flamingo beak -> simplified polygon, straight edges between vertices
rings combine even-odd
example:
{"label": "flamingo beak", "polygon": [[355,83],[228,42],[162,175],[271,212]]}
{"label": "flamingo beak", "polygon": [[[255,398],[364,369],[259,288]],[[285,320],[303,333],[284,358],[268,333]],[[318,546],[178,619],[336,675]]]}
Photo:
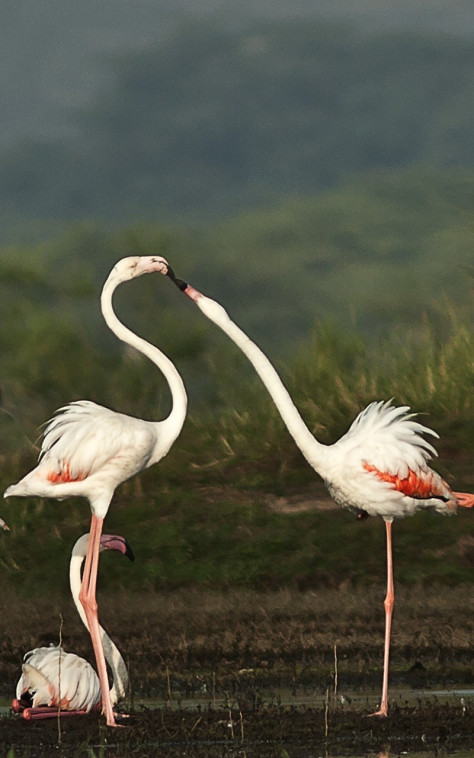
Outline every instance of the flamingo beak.
{"label": "flamingo beak", "polygon": [[183,291],[188,287],[187,283],[180,279],[176,277],[176,276],[173,270],[169,264],[168,265],[168,269],[166,273],[166,274],[182,292]]}
{"label": "flamingo beak", "polygon": [[124,537],[117,535],[113,535],[103,534],[100,541],[101,547],[106,549],[119,551],[129,559],[134,562],[135,558],[130,545]]}

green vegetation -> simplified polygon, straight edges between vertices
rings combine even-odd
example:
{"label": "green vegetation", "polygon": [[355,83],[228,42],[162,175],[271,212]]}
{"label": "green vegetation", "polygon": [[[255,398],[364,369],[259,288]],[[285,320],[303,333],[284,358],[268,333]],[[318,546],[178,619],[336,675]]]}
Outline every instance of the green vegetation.
{"label": "green vegetation", "polygon": [[[163,252],[181,275],[226,304],[248,332],[269,351],[309,427],[323,442],[334,442],[368,401],[391,398],[424,414],[421,419],[440,433],[438,470],[459,489],[474,488],[470,463],[474,447],[472,289],[468,198],[474,177],[416,171],[354,179],[331,193],[206,229],[193,236],[184,230],[144,228],[110,234],[88,225],[70,229],[61,237],[41,245],[0,252],[1,305],[8,328],[0,331],[2,418],[0,437],[1,487],[5,487],[35,464],[39,426],[62,403],[83,396],[141,417],[158,418],[167,413],[169,398],[161,376],[148,362],[123,349],[103,324],[97,302],[101,283],[115,259],[129,253]],[[244,358],[167,280],[155,275],[123,286],[117,294],[116,311],[129,326],[162,347],[175,361],[189,388],[190,407],[185,429],[165,461],[120,488],[107,520],[107,530],[125,534],[137,551],[137,563],[132,568],[104,556],[103,582],[131,589],[171,589],[181,586],[274,588],[286,583],[300,587],[336,587],[343,582],[366,582],[383,575],[383,529],[376,519],[359,525],[346,512],[294,507],[290,504],[324,499],[324,489],[295,447],[265,391]],[[0,512],[13,531],[0,537],[4,589],[23,593],[46,592],[59,575],[66,593],[68,550],[90,521],[86,503],[78,501],[53,502],[34,499],[5,502]],[[396,526],[397,581],[459,582],[472,580],[468,541],[474,533],[472,513],[450,520],[423,514]],[[339,298],[346,298],[345,312],[357,311],[352,320],[338,312]],[[287,508],[277,506],[281,496],[291,497]],[[328,311],[324,319],[316,317],[322,302]]]}
{"label": "green vegetation", "polygon": [[[472,209],[474,173],[417,168],[399,171],[371,173],[345,181],[340,187],[318,196],[290,200],[274,208],[241,215],[232,220],[192,231],[174,227],[138,226],[113,234],[91,223],[68,228],[62,235],[34,246],[13,246],[0,249],[0,296],[9,329],[0,334],[2,385],[13,376],[21,377],[21,391],[28,391],[42,365],[50,387],[59,382],[58,367],[48,372],[49,349],[62,353],[63,392],[77,384],[79,395],[98,393],[102,382],[90,377],[88,361],[98,368],[105,359],[96,353],[105,349],[106,361],[117,355],[118,347],[101,322],[97,294],[111,266],[124,255],[154,252],[167,256],[179,274],[224,303],[234,318],[276,359],[294,356],[294,345],[309,335],[316,322],[333,320],[341,330],[385,337],[393,327],[414,330],[425,315],[440,335],[449,328],[445,298],[454,301],[463,320],[469,324],[473,279],[472,251],[474,236]],[[117,292],[118,311],[131,326],[157,342],[177,360],[197,350],[191,358],[195,365],[206,343],[224,344],[204,320],[190,313],[189,304],[180,302],[172,288],[161,282],[144,280]],[[56,347],[48,344],[53,332],[60,330],[63,336],[55,335]],[[47,336],[48,348],[41,347],[40,333]],[[12,350],[12,345],[22,345],[21,351]],[[105,389],[110,399],[109,378]],[[102,370],[118,369],[107,364]]]}
{"label": "green vegetation", "polygon": [[[438,470],[460,489],[472,489],[474,350],[472,296],[472,174],[418,169],[356,177],[321,196],[292,201],[193,232],[179,228],[136,227],[113,234],[89,223],[69,228],[60,236],[39,244],[0,250],[0,298],[4,328],[0,330],[2,410],[0,431],[1,485],[3,489],[35,464],[40,426],[56,408],[73,399],[86,398],[144,418],[160,418],[168,412],[169,394],[160,373],[144,359],[124,349],[103,324],[98,301],[101,284],[114,262],[123,255],[157,252],[167,256],[177,273],[226,305],[236,320],[271,355],[311,430],[324,442],[333,442],[367,403],[378,398],[411,405],[440,434]],[[346,512],[309,509],[287,513],[273,507],[276,497],[290,495],[306,501],[325,496],[323,487],[295,447],[258,378],[241,354],[164,277],[143,277],[117,291],[116,310],[126,324],[166,351],[184,377],[190,396],[189,414],[183,433],[164,462],[121,487],[108,517],[107,529],[125,534],[137,551],[137,568],[104,558],[104,583],[115,581],[124,587],[161,589],[187,585],[273,587],[287,582],[302,586],[336,586],[348,577],[352,583],[382,574],[383,531],[376,520],[359,526]],[[4,587],[23,592],[45,592],[58,575],[66,592],[68,549],[90,521],[87,506],[78,500],[59,503],[34,499],[5,502],[1,510],[13,532],[0,537]],[[460,536],[474,533],[470,513],[449,521],[424,514],[397,527],[398,580],[467,581],[472,577],[469,562],[459,545]],[[423,531],[426,549],[419,562],[419,529]],[[362,548],[369,554],[361,564]]]}

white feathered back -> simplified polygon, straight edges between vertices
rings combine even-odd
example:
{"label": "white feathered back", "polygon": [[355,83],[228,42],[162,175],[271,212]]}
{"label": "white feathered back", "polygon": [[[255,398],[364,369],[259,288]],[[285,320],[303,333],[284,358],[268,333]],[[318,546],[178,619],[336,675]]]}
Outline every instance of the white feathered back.
{"label": "white feathered back", "polygon": [[84,710],[88,711],[101,700],[100,686],[97,674],[89,663],[73,653],[66,653],[60,646],[36,648],[25,654],[22,674],[17,684],[16,696],[19,700],[25,692],[29,692],[32,696],[32,704],[35,708],[41,705],[59,706],[73,710]]}

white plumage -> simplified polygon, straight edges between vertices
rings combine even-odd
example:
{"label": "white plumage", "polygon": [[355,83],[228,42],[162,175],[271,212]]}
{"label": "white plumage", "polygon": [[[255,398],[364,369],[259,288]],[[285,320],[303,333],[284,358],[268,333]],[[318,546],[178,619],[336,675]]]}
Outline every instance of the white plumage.
{"label": "white plumage", "polygon": [[434,431],[414,420],[414,415],[407,406],[395,407],[388,402],[373,402],[358,415],[347,432],[335,443],[327,448],[326,468],[319,472],[325,480],[331,494],[337,503],[348,508],[363,511],[372,516],[378,515],[387,520],[412,515],[419,509],[428,508],[450,515],[457,511],[457,502],[447,483],[427,465],[432,456],[437,456],[436,450],[422,435],[438,436]]}
{"label": "white plumage", "polygon": [[61,499],[74,495],[96,499],[95,490],[113,494],[114,489],[121,483],[149,466],[153,454],[159,444],[165,422],[150,422],[113,411],[90,401],[75,401],[59,409],[46,426],[43,437],[38,465],[19,482],[6,490],[5,497],[31,495]]}
{"label": "white plumage", "polygon": [[[87,661],[73,653],[66,653],[60,646],[35,648],[25,655],[22,670],[22,674],[17,684],[16,695],[19,702],[28,694],[33,709],[43,706],[88,712],[95,706],[99,704],[101,699],[99,679],[95,671]],[[31,712],[27,710],[28,717]]]}

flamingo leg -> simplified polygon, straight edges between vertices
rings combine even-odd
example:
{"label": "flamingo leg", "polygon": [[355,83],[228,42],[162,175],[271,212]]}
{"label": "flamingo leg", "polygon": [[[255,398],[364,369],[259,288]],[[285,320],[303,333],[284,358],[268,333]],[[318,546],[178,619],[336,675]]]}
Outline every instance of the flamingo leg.
{"label": "flamingo leg", "polygon": [[384,657],[384,666],[382,692],[381,702],[379,710],[369,715],[386,717],[388,714],[388,691],[389,661],[391,630],[391,626],[394,601],[393,567],[392,552],[392,523],[387,520],[386,525],[387,559],[387,585],[386,596],[384,601],[385,615],[385,634]]}
{"label": "flamingo leg", "polygon": [[[47,719],[71,716],[84,716],[96,714],[101,711],[101,704],[94,705],[90,710],[75,709],[71,710],[58,708],[57,706],[46,706],[32,707],[25,701],[14,699],[11,704],[11,708],[14,713],[21,714],[22,718],[29,721],[34,720]],[[128,718],[128,715],[116,712],[113,713],[116,719],[123,719]]]}
{"label": "flamingo leg", "polygon": [[[20,711],[22,718],[28,721],[49,719],[61,717],[62,718],[72,716],[90,716],[98,711],[95,707],[89,711],[83,710],[67,710],[63,709],[59,710],[56,706],[45,706],[41,707],[27,707]],[[114,712],[114,716],[120,719],[129,717],[124,714]]]}
{"label": "flamingo leg", "polygon": [[56,707],[52,706],[43,706],[45,707],[30,708],[26,708],[21,712],[22,718],[28,721],[49,719],[61,717],[61,718],[71,716],[84,715],[88,715],[88,712],[84,710],[60,710]]}
{"label": "flamingo leg", "polygon": [[108,726],[117,726],[111,702],[107,669],[102,640],[100,634],[98,615],[98,607],[96,599],[96,589],[100,547],[100,541],[103,524],[103,518],[99,518],[92,514],[89,545],[87,553],[79,598],[85,613],[94,650],[101,689],[102,701],[102,710],[106,718]]}

